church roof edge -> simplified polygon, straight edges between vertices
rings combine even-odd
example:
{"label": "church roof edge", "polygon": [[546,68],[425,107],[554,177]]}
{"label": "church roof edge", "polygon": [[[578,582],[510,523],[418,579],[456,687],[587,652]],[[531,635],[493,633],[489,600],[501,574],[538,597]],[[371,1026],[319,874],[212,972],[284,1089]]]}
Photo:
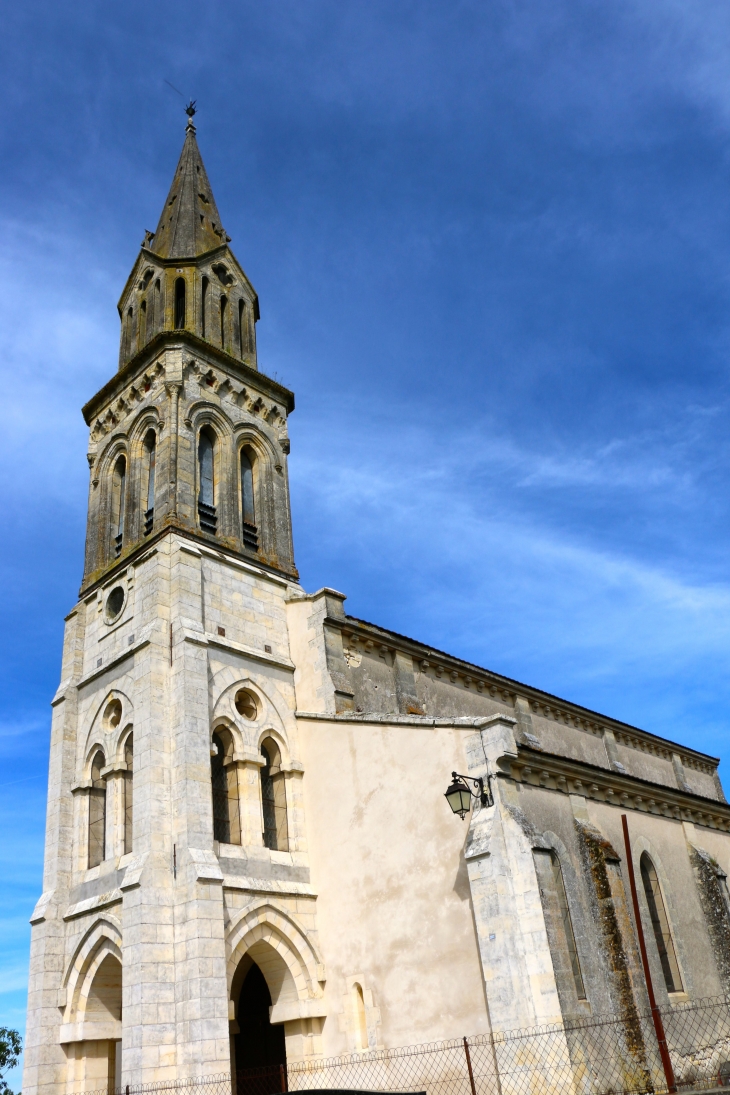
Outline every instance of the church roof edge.
{"label": "church roof edge", "polygon": [[391,637],[394,646],[399,642],[422,654],[425,659],[439,658],[451,664],[457,664],[484,676],[520,695],[549,703],[594,722],[656,742],[674,751],[692,756],[717,767],[721,759],[659,735],[598,712],[535,687],[502,675],[494,671],[432,647],[420,641],[372,623],[347,614],[344,618],[328,618],[328,622],[345,630],[349,627],[370,630],[384,637]]}

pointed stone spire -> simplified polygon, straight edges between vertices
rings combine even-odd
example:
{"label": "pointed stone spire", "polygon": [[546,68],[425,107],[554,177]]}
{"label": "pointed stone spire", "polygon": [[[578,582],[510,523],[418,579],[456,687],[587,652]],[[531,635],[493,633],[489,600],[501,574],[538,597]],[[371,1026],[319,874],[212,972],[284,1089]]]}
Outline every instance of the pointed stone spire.
{"label": "pointed stone spire", "polygon": [[196,140],[196,130],[192,120],[196,106],[192,101],[186,109],[188,120],[183,148],[168,196],[155,233],[146,246],[161,258],[170,259],[195,258],[220,246],[230,240],[221,225],[220,218]]}

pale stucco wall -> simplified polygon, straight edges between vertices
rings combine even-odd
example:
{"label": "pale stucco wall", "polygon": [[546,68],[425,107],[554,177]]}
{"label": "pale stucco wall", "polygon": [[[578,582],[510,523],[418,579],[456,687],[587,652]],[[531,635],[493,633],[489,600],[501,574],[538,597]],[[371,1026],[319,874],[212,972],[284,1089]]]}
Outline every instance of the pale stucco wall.
{"label": "pale stucco wall", "polygon": [[[466,871],[462,853],[468,826],[452,814],[443,796],[452,770],[466,771],[463,730],[365,723],[344,725],[326,721],[299,720],[306,779],[304,785],[313,885],[318,895],[318,922],[326,953],[328,1006],[341,1013],[349,979],[360,977],[380,1012],[380,1042],[389,1047],[487,1031],[488,1021]],[[344,1030],[336,1014],[325,1025],[323,1043],[327,1054],[354,1048],[352,1031]]]}

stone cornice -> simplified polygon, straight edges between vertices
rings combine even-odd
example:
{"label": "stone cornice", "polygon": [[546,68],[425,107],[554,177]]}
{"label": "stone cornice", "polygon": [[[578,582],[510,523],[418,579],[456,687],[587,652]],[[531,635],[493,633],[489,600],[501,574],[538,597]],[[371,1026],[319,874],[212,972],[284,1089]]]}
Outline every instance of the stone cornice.
{"label": "stone cornice", "polygon": [[195,631],[188,627],[181,628],[183,640],[197,645],[213,647],[242,655],[253,660],[277,667],[293,673],[296,667],[289,659],[207,632]]}
{"label": "stone cornice", "polygon": [[330,722],[349,725],[358,723],[399,726],[440,727],[474,729],[482,729],[498,720],[516,725],[516,718],[500,714],[489,716],[461,717],[436,717],[413,715],[405,715],[396,713],[374,714],[349,712],[344,714],[298,711],[294,712],[297,719]]}
{"label": "stone cornice", "polygon": [[219,348],[188,331],[160,331],[118,371],[81,409],[87,425],[91,426],[93,419],[103,406],[122,392],[125,387],[147,369],[155,366],[155,359],[162,350],[170,348],[188,349],[193,353],[211,360],[243,381],[257,388],[286,407],[288,414],[294,410],[295,403],[294,394],[276,381]]}
{"label": "stone cornice", "polygon": [[513,780],[518,784],[581,796],[621,808],[667,817],[726,832],[730,830],[730,805],[653,782],[554,754],[519,746],[517,760],[510,756],[500,757],[497,763],[499,777]]}
{"label": "stone cornice", "polygon": [[498,702],[513,705],[517,696],[524,697],[535,714],[600,737],[606,729],[612,731],[619,742],[637,750],[659,756],[670,761],[673,754],[677,754],[688,767],[714,776],[719,759],[583,707],[428,646],[417,641],[351,616],[340,617],[327,615],[325,623],[342,631],[344,645],[353,640],[368,648],[382,649],[391,652],[398,650],[414,658],[422,672],[432,671],[436,677],[447,676],[462,687],[490,695]]}
{"label": "stone cornice", "polygon": [[87,583],[82,586],[79,592],[79,600],[85,599],[99,587],[106,584],[125,571],[130,566],[140,566],[152,553],[151,548],[157,545],[165,537],[172,534],[186,539],[202,548],[211,549],[205,554],[214,554],[224,561],[229,561],[235,565],[247,564],[246,569],[260,570],[264,577],[268,575],[275,576],[281,583],[298,582],[298,572],[294,566],[291,572],[270,566],[255,559],[247,557],[201,532],[184,525],[179,517],[170,517],[162,527],[143,541],[138,543],[126,554],[102,571],[94,572]]}
{"label": "stone cornice", "polygon": [[79,680],[76,686],[80,692],[86,685],[95,680],[110,670],[116,668],[150,643],[150,638],[153,628],[148,625],[138,640],[130,644],[121,651],[106,660],[103,654],[96,658],[96,667]]}

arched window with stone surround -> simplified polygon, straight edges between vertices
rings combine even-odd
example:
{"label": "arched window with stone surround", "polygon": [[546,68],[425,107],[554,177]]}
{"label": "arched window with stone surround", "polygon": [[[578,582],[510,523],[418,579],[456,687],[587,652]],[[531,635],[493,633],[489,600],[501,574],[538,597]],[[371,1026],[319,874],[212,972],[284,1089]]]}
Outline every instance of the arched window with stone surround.
{"label": "arched window with stone surround", "polygon": [[227,342],[227,309],[228,301],[226,296],[222,295],[220,299],[220,340],[222,349],[228,349]]}
{"label": "arched window with stone surround", "polygon": [[241,490],[242,536],[244,546],[254,551],[258,551],[258,530],[256,520],[255,491],[254,482],[254,464],[255,458],[251,449],[243,448],[240,454]]}
{"label": "arched window with stone surround", "polygon": [[265,846],[271,850],[288,851],[289,846],[285,778],[281,765],[281,755],[278,745],[270,736],[261,743],[261,753],[265,762],[260,772],[263,820],[263,837]]}
{"label": "arched window with stone surround", "polygon": [[366,1014],[363,989],[359,983],[355,982],[352,987],[356,1021],[356,1032],[358,1045],[358,1049],[366,1051],[369,1047]]}
{"label": "arched window with stone surround", "polygon": [[180,277],[175,280],[175,295],[174,299],[175,309],[175,329],[183,329],[186,325],[186,284],[184,278]]}
{"label": "arched window with stone surround", "polygon": [[573,989],[578,1000],[586,1000],[586,993],[560,858],[554,849],[544,848],[533,848],[533,854],[548,935],[559,992],[567,992],[569,1000],[573,998]]}
{"label": "arched window with stone surround", "polygon": [[200,526],[203,531],[215,534],[217,530],[216,497],[215,467],[216,447],[217,440],[214,431],[208,426],[204,426],[200,432],[198,447],[198,465],[199,475],[198,498],[198,510]]}
{"label": "arched window with stone surround", "polygon": [[124,536],[125,503],[126,487],[126,459],[124,455],[120,455],[115,462],[112,475],[112,507],[111,518],[114,556],[119,557],[122,551]]}
{"label": "arched window with stone surround", "polygon": [[248,348],[247,341],[247,335],[246,328],[247,320],[244,301],[241,297],[238,302],[238,328],[239,354],[242,358]]}
{"label": "arched window with stone surround", "polygon": [[201,289],[201,337],[206,338],[207,332],[207,312],[208,300],[209,278],[203,275]]}
{"label": "arched window with stone surround", "polygon": [[228,730],[220,728],[212,735],[211,762],[211,773],[213,816],[214,839],[222,843],[241,844],[241,835],[237,769],[232,762],[234,744],[232,736]]}
{"label": "arched window with stone surround", "polygon": [[662,893],[655,866],[647,852],[643,852],[640,861],[640,871],[658,953],[668,993],[683,992],[683,986],[675,949]]}
{"label": "arched window with stone surround", "polygon": [[88,838],[88,868],[98,866],[105,858],[106,802],[106,780],[102,775],[102,771],[105,766],[105,760],[104,753],[99,749],[95,754],[92,761],[90,774],[91,782],[89,793]]}
{"label": "arched window with stone surround", "polygon": [[149,535],[152,531],[154,519],[155,493],[156,453],[156,432],[151,428],[146,434],[144,442],[145,464],[145,474],[146,480],[144,498],[144,536]]}
{"label": "arched window with stone surround", "polygon": [[128,358],[132,356],[133,350],[133,310],[130,306],[127,311],[125,329],[125,356]]}
{"label": "arched window with stone surround", "polygon": [[129,733],[124,745],[124,758],[126,769],[124,776],[124,855],[133,850],[133,733]]}

